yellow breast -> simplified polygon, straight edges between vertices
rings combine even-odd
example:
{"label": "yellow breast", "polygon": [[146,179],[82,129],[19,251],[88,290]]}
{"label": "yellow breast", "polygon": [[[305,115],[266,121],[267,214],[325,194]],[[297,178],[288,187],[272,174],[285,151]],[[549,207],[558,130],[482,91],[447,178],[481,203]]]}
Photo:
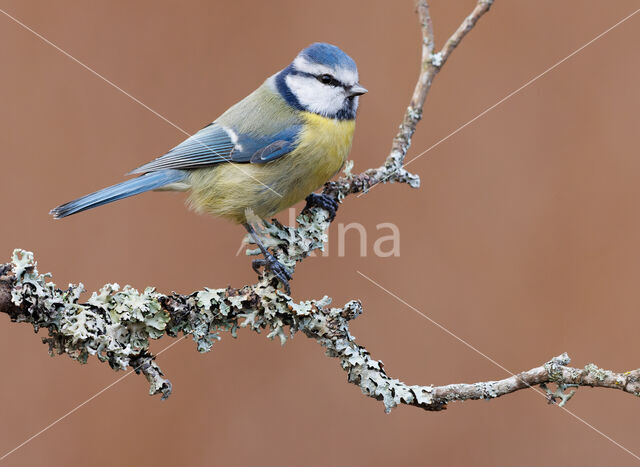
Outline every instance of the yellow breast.
{"label": "yellow breast", "polygon": [[296,150],[292,152],[290,159],[299,159],[313,166],[307,175],[314,181],[310,184],[315,186],[312,191],[323,185],[341,169],[349,153],[355,128],[355,120],[340,120],[332,119],[308,112],[303,112],[303,118],[305,122],[304,128],[299,137],[299,143]]}
{"label": "yellow breast", "polygon": [[291,206],[302,200],[312,192],[320,188],[340,170],[345,162],[351,147],[355,124],[355,120],[343,120],[331,119],[307,112],[303,112],[304,125],[299,137],[299,142],[295,150],[278,160],[278,169],[284,177],[278,176],[275,185],[283,196],[279,201],[275,213]]}
{"label": "yellow breast", "polygon": [[292,152],[273,161],[263,164],[237,164],[225,163],[212,168],[195,170],[191,177],[192,192],[190,198],[190,205],[199,211],[225,217],[239,223],[245,222],[245,214],[247,207],[261,218],[267,218],[301,201],[312,192],[318,189],[338,172],[345,162],[351,147],[355,124],[355,120],[335,120],[307,112],[302,112],[303,128],[298,137],[298,144]]}

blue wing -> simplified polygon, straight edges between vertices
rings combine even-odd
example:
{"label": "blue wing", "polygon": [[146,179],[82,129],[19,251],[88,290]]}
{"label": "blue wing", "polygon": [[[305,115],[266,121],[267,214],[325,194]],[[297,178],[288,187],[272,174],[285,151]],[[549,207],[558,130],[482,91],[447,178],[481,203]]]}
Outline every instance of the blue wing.
{"label": "blue wing", "polygon": [[276,134],[260,137],[245,135],[237,135],[233,130],[218,123],[214,122],[190,137],[164,155],[130,172],[132,174],[152,172],[167,169],[196,169],[225,162],[246,163],[265,163],[276,159],[290,152],[296,147],[299,133],[301,129],[300,125],[292,126]]}

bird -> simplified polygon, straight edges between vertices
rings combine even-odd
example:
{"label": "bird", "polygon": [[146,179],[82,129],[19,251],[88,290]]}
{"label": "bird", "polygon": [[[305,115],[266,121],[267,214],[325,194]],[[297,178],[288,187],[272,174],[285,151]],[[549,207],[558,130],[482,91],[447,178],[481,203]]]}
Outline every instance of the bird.
{"label": "bird", "polygon": [[291,273],[265,247],[248,219],[249,214],[265,219],[303,200],[307,202],[305,209],[315,205],[326,209],[332,221],[338,206],[335,200],[327,195],[314,193],[341,170],[351,149],[359,100],[368,91],[359,82],[358,70],[354,60],[337,46],[319,41],[301,50],[288,66],[267,78],[256,90],[232,106],[215,120],[161,156],[129,172],[136,177],[76,199],[52,209],[50,213],[57,219],[149,191],[188,191],[187,206],[196,212],[218,216],[244,226],[265,258],[252,261],[253,268],[259,275],[261,266],[271,271],[290,294]]}

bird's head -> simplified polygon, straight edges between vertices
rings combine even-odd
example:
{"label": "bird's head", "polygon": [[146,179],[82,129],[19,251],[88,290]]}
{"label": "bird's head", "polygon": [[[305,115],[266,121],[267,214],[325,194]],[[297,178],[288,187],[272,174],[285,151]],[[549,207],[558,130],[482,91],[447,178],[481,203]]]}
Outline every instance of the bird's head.
{"label": "bird's head", "polygon": [[354,60],[337,47],[326,43],[314,43],[300,52],[290,65],[276,75],[275,80],[278,91],[287,102],[298,109],[321,115],[330,118],[343,119],[355,119],[359,96],[368,91],[358,83],[358,73],[356,64]]}

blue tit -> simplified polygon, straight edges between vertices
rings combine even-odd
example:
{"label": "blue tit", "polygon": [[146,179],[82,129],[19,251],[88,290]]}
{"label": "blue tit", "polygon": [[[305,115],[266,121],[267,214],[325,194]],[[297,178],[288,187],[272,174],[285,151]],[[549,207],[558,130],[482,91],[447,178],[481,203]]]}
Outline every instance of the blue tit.
{"label": "blue tit", "polygon": [[270,77],[252,93],[231,107],[213,122],[160,157],[130,172],[140,176],[98,191],[54,208],[50,213],[57,219],[148,191],[155,190],[189,191],[187,205],[197,212],[220,216],[245,226],[260,248],[266,259],[254,261],[254,269],[263,266],[271,269],[287,288],[290,274],[264,247],[247,221],[247,213],[251,212],[261,218],[267,218],[306,198],[308,203],[321,205],[333,215],[337,206],[333,200],[313,193],[335,175],[343,165],[351,148],[359,97],[368,91],[359,84],[357,67],[353,59],[336,46],[324,43],[315,43],[301,51],[287,67]]}

